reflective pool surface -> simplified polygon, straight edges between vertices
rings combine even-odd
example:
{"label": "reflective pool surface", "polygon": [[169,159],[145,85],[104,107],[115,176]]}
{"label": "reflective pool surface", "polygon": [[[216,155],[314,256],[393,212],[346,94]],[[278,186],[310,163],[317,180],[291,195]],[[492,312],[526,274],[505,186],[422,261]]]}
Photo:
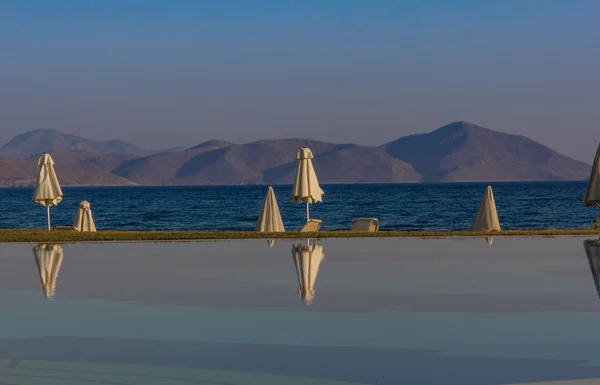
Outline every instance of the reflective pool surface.
{"label": "reflective pool surface", "polygon": [[600,274],[600,243],[584,237],[536,238],[497,237],[493,240],[480,238],[423,239],[334,239],[274,242],[271,246],[264,240],[221,242],[68,244],[0,244],[0,384],[222,384],[229,385],[290,384],[386,384],[508,384],[558,381],[562,384],[594,384],[600,381],[572,381],[600,378],[600,304],[596,266]]}

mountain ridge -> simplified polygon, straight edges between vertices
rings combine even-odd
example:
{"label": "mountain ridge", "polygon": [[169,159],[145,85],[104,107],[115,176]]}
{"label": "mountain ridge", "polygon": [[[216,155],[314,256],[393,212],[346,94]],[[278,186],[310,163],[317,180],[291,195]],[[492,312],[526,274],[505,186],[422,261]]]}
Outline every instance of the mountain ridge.
{"label": "mountain ridge", "polygon": [[[68,179],[75,183],[91,183],[85,172],[102,174],[101,182],[119,185],[208,185],[235,184],[287,184],[292,182],[296,166],[296,154],[299,147],[308,146],[315,156],[313,163],[321,183],[391,183],[574,180],[583,180],[588,177],[591,166],[563,155],[525,136],[504,133],[459,120],[429,132],[405,136],[378,146],[363,146],[352,143],[333,143],[299,138],[283,139],[265,139],[243,144],[237,144],[219,140],[210,140],[186,149],[177,148],[172,151],[138,154],[126,147],[120,152],[122,144],[111,146],[112,152],[97,151],[103,147],[86,147],[87,139],[76,137],[76,143],[69,135],[55,131],[51,133],[59,147],[48,151],[55,157],[57,173],[61,178],[61,166],[70,167]],[[8,148],[19,148],[24,153],[32,153],[40,148],[39,140],[28,141],[30,148],[17,135]],[[2,178],[4,168],[16,167],[14,161],[0,160],[0,183],[7,184]],[[5,156],[5,147],[0,147],[0,156]],[[14,181],[17,175],[5,172]],[[30,160],[40,153],[24,158]],[[15,180],[23,181],[26,177]]]}

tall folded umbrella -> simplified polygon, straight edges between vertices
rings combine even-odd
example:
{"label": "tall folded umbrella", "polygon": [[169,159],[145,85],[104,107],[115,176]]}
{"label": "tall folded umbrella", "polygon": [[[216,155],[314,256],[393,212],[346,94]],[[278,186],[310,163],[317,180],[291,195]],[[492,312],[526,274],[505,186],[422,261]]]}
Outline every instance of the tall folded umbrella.
{"label": "tall folded umbrella", "polygon": [[310,218],[309,211],[309,204],[318,202],[322,202],[323,190],[320,188],[314,168],[312,164],[312,160],[314,157],[310,149],[304,147],[299,150],[297,155],[298,165],[291,198],[293,202],[301,203],[306,201],[306,206],[307,224]]}
{"label": "tall folded umbrella", "polygon": [[500,231],[500,226],[494,198],[491,186],[487,186],[486,190],[480,204],[474,220],[471,227],[470,231]]}
{"label": "tall folded umbrella", "polygon": [[43,207],[47,208],[48,231],[51,229],[50,218],[50,207],[58,205],[62,200],[63,194],[61,189],[53,166],[54,162],[49,154],[45,153],[38,160],[39,171],[34,189],[33,198],[33,202]]}
{"label": "tall folded umbrella", "polygon": [[600,169],[599,165],[600,159],[600,144],[599,144],[592,167],[584,199],[584,206],[588,207],[593,206],[600,208]]}
{"label": "tall folded umbrella", "polygon": [[305,245],[300,244],[292,246],[292,254],[297,274],[299,285],[298,293],[300,297],[305,305],[310,305],[314,299],[315,293],[315,283],[320,265],[324,258],[323,247],[322,245]]}
{"label": "tall folded umbrella", "polygon": [[33,250],[37,265],[41,283],[41,292],[45,295],[47,299],[52,299],[56,289],[56,282],[62,263],[64,254],[63,249],[60,245],[52,244],[39,244],[33,248]]}
{"label": "tall folded umbrella", "polygon": [[78,231],[87,232],[96,232],[96,227],[92,215],[91,207],[88,201],[83,200],[80,204],[76,215],[74,221],[74,226]]}
{"label": "tall folded umbrella", "polygon": [[273,188],[269,186],[256,226],[256,231],[261,232],[283,232],[285,231],[280,212]]}

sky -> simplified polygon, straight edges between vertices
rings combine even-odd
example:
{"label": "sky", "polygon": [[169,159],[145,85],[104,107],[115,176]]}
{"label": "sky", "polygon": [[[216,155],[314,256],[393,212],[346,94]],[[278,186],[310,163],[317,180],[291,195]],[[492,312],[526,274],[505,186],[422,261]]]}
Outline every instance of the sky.
{"label": "sky", "polygon": [[9,141],[13,136],[33,129],[49,128],[97,140],[121,139],[149,149],[194,145],[213,138],[241,143],[264,139],[294,137],[377,146],[408,134],[427,132],[460,119],[499,131],[525,135],[571,157],[591,163],[600,138],[600,0],[505,0],[501,1],[447,0],[398,1],[394,0],[164,0],[37,0],[0,0],[0,144]]}

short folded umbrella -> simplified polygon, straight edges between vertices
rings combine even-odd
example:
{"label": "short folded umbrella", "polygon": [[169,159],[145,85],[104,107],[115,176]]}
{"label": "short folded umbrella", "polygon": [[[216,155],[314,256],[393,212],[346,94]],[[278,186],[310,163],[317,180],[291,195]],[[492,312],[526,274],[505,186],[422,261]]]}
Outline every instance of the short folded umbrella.
{"label": "short folded umbrella", "polygon": [[285,231],[280,212],[273,188],[269,186],[256,226],[256,231],[261,232],[283,232]]}
{"label": "short folded umbrella", "polygon": [[487,186],[486,190],[480,204],[474,220],[471,227],[470,231],[500,231],[500,226],[494,198],[491,186]]}
{"label": "short folded umbrella", "polygon": [[96,232],[96,227],[93,218],[91,208],[89,202],[84,200],[80,204],[76,215],[74,221],[74,226],[77,231],[86,232]]}

